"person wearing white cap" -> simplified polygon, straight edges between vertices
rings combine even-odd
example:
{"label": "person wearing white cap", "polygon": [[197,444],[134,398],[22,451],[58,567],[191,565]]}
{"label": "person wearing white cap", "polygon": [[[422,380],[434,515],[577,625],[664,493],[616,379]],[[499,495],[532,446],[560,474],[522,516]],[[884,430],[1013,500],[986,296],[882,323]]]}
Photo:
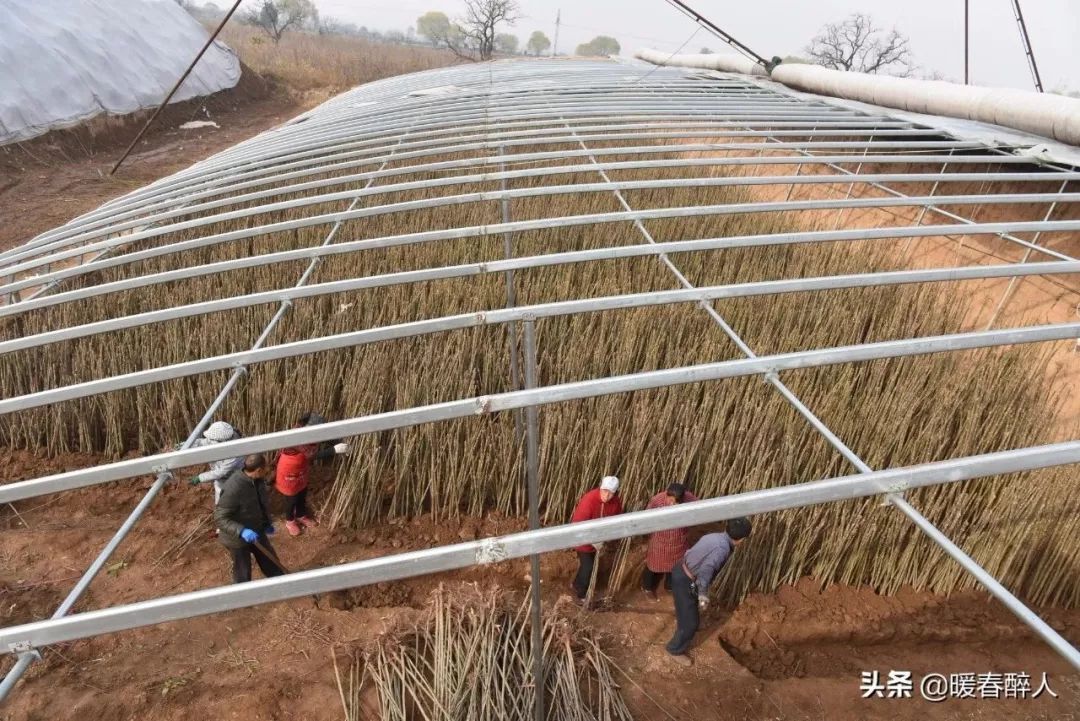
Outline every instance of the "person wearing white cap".
{"label": "person wearing white cap", "polygon": [[[604,476],[598,487],[587,492],[579,501],[572,515],[571,522],[580,522],[618,515],[623,512],[622,502],[618,496],[619,480],[616,476]],[[576,597],[581,601],[586,600],[598,548],[590,543],[575,548],[579,561],[579,569],[572,583]],[[597,544],[600,548],[604,544]]]}
{"label": "person wearing white cap", "polygon": [[[205,483],[213,482],[214,487],[214,504],[217,505],[221,495],[224,481],[231,474],[243,466],[244,458],[240,457],[223,459],[210,463],[209,469],[189,479],[190,485],[195,486]],[[204,432],[202,438],[196,439],[192,446],[193,448],[209,446],[240,438],[241,434],[229,423],[222,421],[218,421],[211,424]]]}

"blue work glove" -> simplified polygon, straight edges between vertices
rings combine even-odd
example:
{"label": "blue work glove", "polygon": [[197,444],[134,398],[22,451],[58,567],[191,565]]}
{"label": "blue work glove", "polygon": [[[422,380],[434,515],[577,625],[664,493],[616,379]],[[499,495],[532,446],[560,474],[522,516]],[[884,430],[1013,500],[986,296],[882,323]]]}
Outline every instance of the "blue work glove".
{"label": "blue work glove", "polygon": [[252,530],[245,527],[240,534],[242,539],[243,540],[248,543],[253,543],[259,538],[259,534]]}
{"label": "blue work glove", "polygon": [[199,476],[195,476],[190,478],[188,482],[190,486],[195,486],[200,485],[201,482]]}
{"label": "blue work glove", "polygon": [[264,535],[269,536],[274,535],[274,534],[276,530],[274,526],[272,525],[268,525],[264,531]]}

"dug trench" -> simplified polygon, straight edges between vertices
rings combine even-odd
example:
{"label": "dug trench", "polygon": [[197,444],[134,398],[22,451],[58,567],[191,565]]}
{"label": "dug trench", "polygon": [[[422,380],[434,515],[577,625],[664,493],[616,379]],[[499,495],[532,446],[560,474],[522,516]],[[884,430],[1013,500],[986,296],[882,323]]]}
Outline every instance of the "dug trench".
{"label": "dug trench", "polygon": [[[1066,664],[995,601],[976,591],[940,597],[908,588],[886,597],[866,588],[820,585],[806,577],[771,594],[753,594],[731,608],[717,607],[705,613],[689,670],[671,663],[662,647],[673,629],[672,604],[664,591],[654,603],[632,585],[595,612],[581,611],[565,600],[576,562],[571,551],[544,555],[541,566],[545,608],[582,615],[610,655],[620,689],[635,719],[923,719],[929,710],[942,719],[1075,719],[1080,682]],[[461,592],[498,587],[522,598],[529,588],[527,560],[365,587],[116,634],[47,648],[0,712],[2,720],[73,717],[187,719],[196,714],[208,717],[259,719],[343,719],[333,658],[361,657],[390,632],[413,624],[440,586]],[[149,485],[147,478],[27,501],[4,509],[0,537],[0,601],[5,625],[48,617]],[[220,585],[228,581],[228,558],[210,534],[208,487],[168,486],[75,608],[87,610]],[[283,562],[292,569],[307,569],[522,530],[521,519],[489,515],[482,518],[396,520],[346,532],[320,527],[292,539],[280,525],[274,541]],[[862,671],[895,669],[915,674],[1022,671],[1037,679],[1045,672],[1058,699],[966,701],[932,705],[920,699],[861,701],[859,686]],[[44,459],[20,452],[6,454],[0,482],[89,463],[93,458]],[[1038,612],[1069,638],[1080,638],[1080,612],[1048,608]],[[319,468],[312,487],[316,508],[324,496],[333,468]]]}

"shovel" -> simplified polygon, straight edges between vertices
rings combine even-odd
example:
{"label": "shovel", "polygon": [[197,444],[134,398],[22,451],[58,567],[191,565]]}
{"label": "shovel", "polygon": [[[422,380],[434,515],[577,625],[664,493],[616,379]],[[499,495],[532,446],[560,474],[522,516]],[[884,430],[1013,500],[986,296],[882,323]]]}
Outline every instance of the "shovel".
{"label": "shovel", "polygon": [[[290,570],[282,563],[276,553],[269,547],[265,545],[257,538],[252,544],[265,555],[281,570],[283,574],[289,574]],[[321,602],[319,594],[312,594],[312,597],[317,605]]]}

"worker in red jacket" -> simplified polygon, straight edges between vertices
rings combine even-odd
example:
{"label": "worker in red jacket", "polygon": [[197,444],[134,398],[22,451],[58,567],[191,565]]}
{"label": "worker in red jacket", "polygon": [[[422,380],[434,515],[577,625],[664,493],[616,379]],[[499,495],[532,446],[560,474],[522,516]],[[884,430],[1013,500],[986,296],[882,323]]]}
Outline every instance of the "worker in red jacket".
{"label": "worker in red jacket", "polygon": [[[285,498],[285,526],[291,536],[299,536],[303,529],[317,525],[317,521],[311,517],[306,502],[310,465],[313,460],[323,460],[348,452],[348,444],[341,442],[335,442],[322,449],[318,443],[307,444],[283,449],[277,457],[275,475],[275,487]],[[300,417],[294,427],[298,428],[323,423],[325,419],[317,413],[309,412]]]}
{"label": "worker in red jacket", "polygon": [[[622,503],[618,496],[619,480],[616,476],[605,476],[598,487],[587,492],[579,501],[572,515],[571,522],[587,521],[617,515],[623,512]],[[572,586],[578,601],[584,601],[587,595],[598,550],[604,545],[599,542],[596,546],[587,544],[575,548],[579,561],[579,568]]]}

